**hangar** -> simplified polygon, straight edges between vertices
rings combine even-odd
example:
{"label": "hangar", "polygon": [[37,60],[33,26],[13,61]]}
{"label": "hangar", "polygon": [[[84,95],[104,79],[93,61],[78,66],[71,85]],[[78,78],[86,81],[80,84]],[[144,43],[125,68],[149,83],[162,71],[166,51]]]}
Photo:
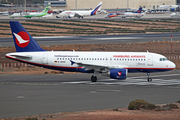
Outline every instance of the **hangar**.
{"label": "hangar", "polygon": [[72,9],[92,9],[98,5],[100,1],[102,1],[103,2],[102,9],[122,9],[127,8],[136,9],[140,7],[138,6],[141,6],[148,9],[156,9],[158,6],[163,5],[175,5],[177,4],[177,0],[60,0],[58,1],[44,1],[45,6],[50,6],[52,10],[53,9],[63,9],[67,10]]}

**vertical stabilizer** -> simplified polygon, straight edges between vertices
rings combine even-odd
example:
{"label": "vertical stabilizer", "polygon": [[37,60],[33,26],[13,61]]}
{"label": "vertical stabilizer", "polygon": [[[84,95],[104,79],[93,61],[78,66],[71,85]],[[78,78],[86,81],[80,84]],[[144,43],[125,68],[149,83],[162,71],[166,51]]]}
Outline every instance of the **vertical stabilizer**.
{"label": "vertical stabilizer", "polygon": [[141,7],[135,12],[133,13],[141,13],[142,11],[142,7]]}
{"label": "vertical stabilizer", "polygon": [[10,25],[14,41],[14,42],[16,49],[17,52],[27,52],[40,51],[44,51],[46,50],[42,49],[32,37],[26,30],[19,22],[20,21],[10,21],[10,23],[9,21]]}
{"label": "vertical stabilizer", "polygon": [[102,2],[100,2],[97,7],[93,10],[92,9],[91,16],[96,15],[97,11],[100,11],[102,6]]}

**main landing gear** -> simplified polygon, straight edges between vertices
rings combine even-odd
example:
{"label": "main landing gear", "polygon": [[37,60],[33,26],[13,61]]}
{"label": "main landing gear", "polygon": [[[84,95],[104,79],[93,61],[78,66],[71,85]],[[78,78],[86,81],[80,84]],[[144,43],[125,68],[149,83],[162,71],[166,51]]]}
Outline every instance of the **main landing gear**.
{"label": "main landing gear", "polygon": [[148,75],[147,81],[150,82],[152,81],[152,77],[151,79],[150,74],[148,71],[147,75]]}
{"label": "main landing gear", "polygon": [[91,77],[91,81],[94,82],[98,81],[97,80],[97,76],[92,75]]}
{"label": "main landing gear", "polygon": [[91,80],[92,82],[96,82],[97,80],[97,75],[100,73],[96,71],[93,72],[95,73],[91,76]]}

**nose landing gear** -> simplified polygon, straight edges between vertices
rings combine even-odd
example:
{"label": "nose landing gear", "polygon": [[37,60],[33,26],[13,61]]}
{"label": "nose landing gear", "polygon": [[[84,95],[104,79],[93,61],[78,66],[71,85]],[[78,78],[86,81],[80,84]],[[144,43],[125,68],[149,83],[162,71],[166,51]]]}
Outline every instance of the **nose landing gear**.
{"label": "nose landing gear", "polygon": [[151,79],[150,74],[148,71],[147,75],[148,75],[147,81],[150,82],[152,81],[152,77]]}

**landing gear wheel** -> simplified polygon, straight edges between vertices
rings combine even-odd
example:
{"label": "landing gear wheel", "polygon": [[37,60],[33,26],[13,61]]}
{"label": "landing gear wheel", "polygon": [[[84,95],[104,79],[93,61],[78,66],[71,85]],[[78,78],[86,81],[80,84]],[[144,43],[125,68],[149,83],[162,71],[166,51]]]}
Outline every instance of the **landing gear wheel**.
{"label": "landing gear wheel", "polygon": [[148,76],[147,81],[150,82],[152,81],[152,78],[150,78],[150,73],[147,73]]}
{"label": "landing gear wheel", "polygon": [[152,81],[152,78],[148,78],[147,81],[150,82]]}
{"label": "landing gear wheel", "polygon": [[97,80],[97,77],[92,75],[91,77],[91,81],[94,82],[98,81]]}

